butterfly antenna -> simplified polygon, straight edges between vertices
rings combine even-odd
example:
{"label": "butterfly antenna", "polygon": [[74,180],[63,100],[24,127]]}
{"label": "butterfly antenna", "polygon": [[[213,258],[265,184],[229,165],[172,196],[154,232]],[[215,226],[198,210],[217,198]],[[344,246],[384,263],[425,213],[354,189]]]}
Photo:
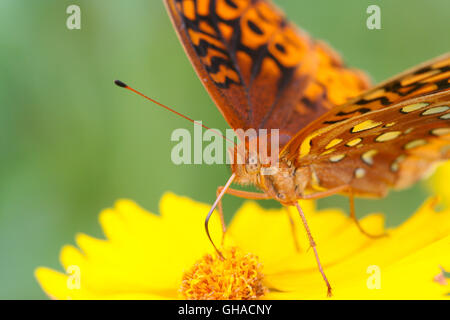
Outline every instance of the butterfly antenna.
{"label": "butterfly antenna", "polygon": [[147,96],[135,89],[129,86],[123,82],[119,80],[115,80],[114,83],[118,86],[129,90],[139,95],[148,100],[165,109],[183,118],[212,132],[221,137],[225,140],[232,143],[234,145],[236,145],[234,141],[228,138],[216,130],[208,127],[199,122],[196,121],[186,116],[167,106]]}
{"label": "butterfly antenna", "polygon": [[215,201],[210,210],[205,220],[205,228],[207,236],[217,253],[220,257],[222,259],[224,259],[224,256],[216,246],[213,241],[210,234],[209,229],[209,221],[211,216],[214,211],[229,187],[235,178],[237,174],[233,173],[223,188],[221,192]]}

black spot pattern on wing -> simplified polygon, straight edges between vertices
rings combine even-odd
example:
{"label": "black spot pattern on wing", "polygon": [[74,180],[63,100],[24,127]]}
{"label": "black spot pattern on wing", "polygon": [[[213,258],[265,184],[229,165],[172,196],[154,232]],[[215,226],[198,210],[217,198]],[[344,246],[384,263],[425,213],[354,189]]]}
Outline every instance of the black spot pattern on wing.
{"label": "black spot pattern on wing", "polygon": [[[443,63],[443,65],[438,67],[433,67],[433,62],[431,64],[404,75],[384,84],[382,87],[378,87],[364,94],[345,109],[335,113],[333,119],[328,119],[322,124],[335,124],[349,119],[353,116],[388,107],[405,99],[409,99],[415,96],[419,96],[424,92],[430,94],[446,90],[450,88],[450,80],[449,75],[445,76],[450,70],[450,65]],[[378,90],[384,90],[383,94],[377,97],[369,98],[371,93],[375,92]],[[418,77],[419,81],[412,81],[402,85],[402,82],[409,77]],[[428,79],[438,78],[435,82]],[[444,77],[439,78],[439,75],[444,75]],[[355,109],[353,108],[358,106],[362,107]],[[372,107],[376,104],[376,108]]]}
{"label": "black spot pattern on wing", "polygon": [[[196,10],[196,18],[193,20],[188,18],[181,9],[179,12],[187,32],[192,31],[203,34],[225,45],[222,48],[216,45],[211,41],[202,40],[196,45],[192,44],[199,57],[203,58],[210,54],[209,49],[213,49],[220,53],[220,57],[211,56],[210,64],[204,64],[207,72],[214,75],[221,71],[221,65],[234,72],[239,76],[239,81],[226,76],[224,81],[213,81],[219,88],[228,89],[232,84],[239,85],[251,86],[252,80],[259,76],[264,59],[269,58],[273,60],[279,68],[282,76],[278,84],[278,91],[282,91],[285,86],[289,82],[296,67],[286,67],[274,56],[269,52],[267,43],[257,48],[250,48],[244,45],[242,39],[241,21],[242,17],[241,15],[234,19],[223,19],[217,12],[217,0],[210,0],[210,6],[207,15],[201,15]],[[236,55],[240,51],[244,52],[250,56],[252,62],[251,71],[251,79],[250,83],[244,83],[239,69]],[[233,29],[233,34],[229,42],[224,38],[219,27],[221,23],[227,25]],[[255,22],[248,20],[247,25],[255,34],[260,35],[264,33]],[[226,0],[224,3],[232,9],[237,9],[238,5],[233,0]],[[208,26],[215,31],[215,35],[208,32],[201,28],[202,24]],[[278,27],[281,29],[288,23],[282,18]],[[178,8],[183,8],[183,2],[187,0],[174,0],[179,4]],[[249,7],[254,5],[260,1],[258,0],[249,1]],[[279,43],[277,46],[282,53],[285,48]],[[197,8],[197,0],[193,0],[194,7]],[[259,18],[265,19],[264,15],[259,15]]]}

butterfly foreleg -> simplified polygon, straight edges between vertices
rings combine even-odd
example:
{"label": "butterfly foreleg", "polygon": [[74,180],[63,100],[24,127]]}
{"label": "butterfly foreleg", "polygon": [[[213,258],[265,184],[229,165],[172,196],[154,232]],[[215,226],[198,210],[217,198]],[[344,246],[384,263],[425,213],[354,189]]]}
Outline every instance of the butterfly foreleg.
{"label": "butterfly foreleg", "polygon": [[[263,200],[270,199],[272,198],[268,195],[264,193],[252,192],[245,191],[228,188],[225,193],[231,195],[241,198],[252,200]],[[219,193],[223,190],[224,186],[221,186],[217,188]]]}
{"label": "butterfly foreleg", "polygon": [[[228,193],[229,194],[244,198],[251,199],[267,199],[269,198],[266,194],[250,192],[242,191],[238,190],[230,189],[230,186],[236,177],[236,173],[233,173],[224,186],[219,187],[217,191],[218,195],[215,201],[211,207],[205,219],[205,227],[206,235],[221,259],[224,259],[224,256],[214,243],[214,242],[209,231],[209,221],[212,215],[216,208],[220,208],[219,212],[221,216],[222,227],[226,232],[226,227],[225,222],[223,217],[223,213],[221,201],[223,196]],[[225,233],[224,231],[222,237],[222,243]]]}
{"label": "butterfly foreleg", "polygon": [[[225,192],[225,194],[227,194],[235,196],[241,198],[253,200],[260,200],[269,199],[270,197],[264,193],[250,192],[228,188],[227,188]],[[222,237],[222,244],[223,244],[225,236],[226,230],[227,230],[224,218],[222,202],[222,199],[219,200],[217,208],[220,216],[222,227],[223,232]],[[220,185],[217,189],[216,194],[217,199],[225,187]]]}
{"label": "butterfly foreleg", "polygon": [[348,190],[349,196],[350,217],[356,224],[356,225],[360,231],[362,233],[368,237],[374,239],[375,239],[387,236],[387,233],[383,233],[378,235],[374,235],[367,232],[364,229],[359,222],[358,217],[357,219],[356,214],[354,200],[354,195],[352,190],[349,186]]}

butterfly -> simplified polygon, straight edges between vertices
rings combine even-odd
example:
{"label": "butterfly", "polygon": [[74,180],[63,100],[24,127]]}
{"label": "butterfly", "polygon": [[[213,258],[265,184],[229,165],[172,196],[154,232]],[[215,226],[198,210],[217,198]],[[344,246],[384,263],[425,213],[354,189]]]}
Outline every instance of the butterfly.
{"label": "butterfly", "polygon": [[[233,129],[280,129],[280,149],[275,174],[263,175],[262,170],[274,164],[263,164],[258,154],[244,153],[244,164],[231,164],[232,175],[225,185],[218,188],[216,201],[207,216],[206,225],[213,211],[217,208],[222,216],[221,198],[226,194],[252,199],[274,199],[286,206],[296,206],[306,230],[329,295],[331,287],[321,265],[316,247],[302,210],[298,203],[298,199],[314,199],[336,194],[350,195],[352,217],[354,217],[353,196],[383,198],[389,190],[408,187],[419,179],[438,162],[450,158],[450,54],[445,55],[403,73],[373,88],[364,72],[346,67],[337,54],[325,44],[310,37],[287,20],[282,12],[267,0],[165,0],[165,4],[181,41],[199,77],[225,119]],[[233,182],[243,184],[252,184],[261,189],[261,194],[229,188]]]}

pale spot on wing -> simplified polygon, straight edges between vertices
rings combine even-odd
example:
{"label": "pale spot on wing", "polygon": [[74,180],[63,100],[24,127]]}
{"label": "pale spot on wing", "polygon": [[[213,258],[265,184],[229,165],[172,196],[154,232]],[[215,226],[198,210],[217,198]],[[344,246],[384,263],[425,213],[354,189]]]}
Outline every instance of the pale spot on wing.
{"label": "pale spot on wing", "polygon": [[395,161],[391,164],[391,171],[396,172],[399,170],[399,163]]}
{"label": "pale spot on wing", "polygon": [[448,113],[446,114],[441,116],[440,119],[445,120],[446,120],[450,119],[450,113]]}
{"label": "pale spot on wing", "polygon": [[333,140],[329,142],[327,146],[326,145],[325,149],[329,149],[334,147],[335,146],[339,144],[344,140],[342,139],[333,139]]}
{"label": "pale spot on wing", "polygon": [[327,190],[326,189],[320,186],[320,181],[313,167],[309,167],[311,168],[311,187],[316,190],[321,191]]}
{"label": "pale spot on wing", "polygon": [[392,122],[387,124],[383,127],[391,127],[395,125],[396,123],[397,122]]}
{"label": "pale spot on wing", "polygon": [[404,148],[408,150],[411,149],[422,146],[428,143],[427,142],[425,139],[418,139],[416,140],[411,141],[406,144],[405,144]]}
{"label": "pale spot on wing", "polygon": [[413,104],[406,106],[401,109],[401,112],[405,113],[409,113],[423,108],[429,105],[428,103],[417,103]]}
{"label": "pale spot on wing", "polygon": [[392,132],[387,132],[380,135],[375,139],[378,142],[384,142],[396,139],[396,138],[402,134],[402,132],[400,131],[390,131]]}
{"label": "pale spot on wing", "polygon": [[357,168],[354,173],[356,178],[363,178],[365,176],[366,172],[366,170],[362,168]]}
{"label": "pale spot on wing", "polygon": [[355,139],[354,139],[346,143],[346,146],[351,147],[353,147],[359,144],[362,140],[362,138],[357,138]]}
{"label": "pale spot on wing", "polygon": [[321,155],[326,155],[334,152],[335,150],[336,149],[332,149],[324,151]]}
{"label": "pale spot on wing", "polygon": [[360,123],[352,128],[351,132],[354,133],[355,133],[371,129],[376,127],[382,124],[382,122],[378,122],[371,120],[367,120],[365,121]]}
{"label": "pale spot on wing", "polygon": [[311,147],[312,139],[320,135],[324,132],[328,130],[327,126],[322,128],[314,132],[305,138],[302,142],[300,148],[300,157],[303,157],[307,155],[311,151]]}
{"label": "pale spot on wing", "polygon": [[450,109],[450,107],[448,106],[437,106],[439,107],[434,107],[427,110],[422,113],[421,115],[425,116],[427,115],[431,115],[444,112]]}
{"label": "pale spot on wing", "polygon": [[403,134],[408,134],[412,132],[414,128],[409,128],[403,132],[405,133]]}
{"label": "pale spot on wing", "polygon": [[369,165],[373,165],[373,158],[378,152],[378,150],[374,149],[372,149],[362,154],[361,158],[363,161],[364,162]]}
{"label": "pale spot on wing", "polygon": [[434,129],[430,132],[434,135],[437,136],[441,136],[450,134],[450,128],[436,128],[438,129]]}
{"label": "pale spot on wing", "polygon": [[401,155],[395,159],[391,165],[391,171],[396,172],[399,170],[399,166],[400,164],[406,157],[405,155]]}
{"label": "pale spot on wing", "polygon": [[338,155],[337,155],[330,157],[329,161],[330,159],[330,161],[335,163],[340,161],[345,158],[345,154],[340,154]]}

